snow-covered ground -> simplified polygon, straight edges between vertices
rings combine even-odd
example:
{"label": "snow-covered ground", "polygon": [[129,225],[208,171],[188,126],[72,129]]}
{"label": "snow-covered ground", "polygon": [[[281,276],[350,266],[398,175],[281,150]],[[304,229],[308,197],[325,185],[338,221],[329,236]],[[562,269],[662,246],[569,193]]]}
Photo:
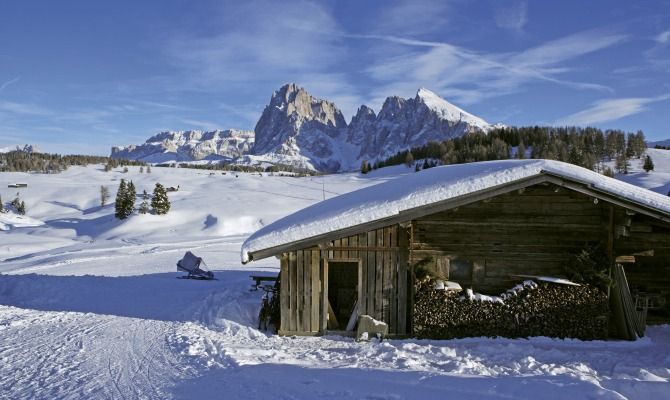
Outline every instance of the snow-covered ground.
{"label": "snow-covered ground", "polygon": [[[322,200],[412,172],[401,165],[362,176],[354,174],[299,178],[192,170],[153,168],[151,174],[140,174],[135,166],[127,173],[103,171],[101,166],[90,166],[55,175],[0,173],[0,194],[6,204],[19,192],[27,207],[26,219],[9,213],[0,215],[0,398],[24,399],[85,398],[155,399],[232,398],[353,398],[382,399],[459,397],[472,398],[663,398],[670,395],[670,326],[652,327],[645,338],[636,342],[587,342],[541,338],[522,340],[477,338],[445,341],[406,340],[360,343],[343,337],[295,338],[273,336],[254,329],[262,292],[249,290],[251,273],[276,274],[279,262],[273,258],[243,266],[239,262],[240,244],[251,232],[287,214]],[[168,216],[134,215],[123,223],[113,218],[113,205],[99,206],[100,185],[109,186],[113,196],[121,178],[132,179],[138,190],[151,192],[156,181],[181,190],[169,194],[173,206]],[[625,180],[665,194],[670,188],[670,151],[650,150],[657,170],[649,174],[641,173],[636,160]],[[175,264],[187,249],[202,257],[219,280],[213,281],[180,280]],[[8,183],[27,182],[29,188],[9,189]]]}

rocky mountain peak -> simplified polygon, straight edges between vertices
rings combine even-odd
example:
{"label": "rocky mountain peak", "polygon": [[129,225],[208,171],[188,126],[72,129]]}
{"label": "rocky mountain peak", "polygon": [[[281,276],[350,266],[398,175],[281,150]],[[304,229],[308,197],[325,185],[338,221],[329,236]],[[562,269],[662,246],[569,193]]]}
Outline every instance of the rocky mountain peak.
{"label": "rocky mountain peak", "polygon": [[320,158],[319,162],[321,168],[331,169],[340,167],[339,162],[331,162],[330,158],[336,152],[333,146],[332,140],[338,137],[347,126],[346,122],[340,110],[330,101],[314,98],[305,89],[291,83],[283,86],[273,94],[269,104],[264,110],[254,130],[256,135],[256,141],[254,153],[258,155],[270,153],[277,154],[291,158]]}
{"label": "rocky mountain peak", "polygon": [[415,97],[407,99],[391,95],[384,102],[378,114],[369,107],[361,105],[348,125],[341,112],[333,102],[313,97],[303,88],[293,83],[287,83],[274,92],[252,132],[230,130],[209,132],[195,131],[162,132],[153,136],[144,145],[113,148],[111,157],[137,159],[152,162],[203,160],[249,163],[268,162],[278,164],[285,164],[327,172],[357,169],[362,159],[371,162],[384,159],[400,151],[425,144],[431,141],[443,141],[475,130],[486,131],[492,127],[485,121],[448,102],[435,93],[425,88],[419,88]]}
{"label": "rocky mountain peak", "polygon": [[373,109],[365,105],[361,105],[357,111],[357,112],[352,118],[351,122],[352,124],[365,121],[372,121],[376,119],[376,115]]}

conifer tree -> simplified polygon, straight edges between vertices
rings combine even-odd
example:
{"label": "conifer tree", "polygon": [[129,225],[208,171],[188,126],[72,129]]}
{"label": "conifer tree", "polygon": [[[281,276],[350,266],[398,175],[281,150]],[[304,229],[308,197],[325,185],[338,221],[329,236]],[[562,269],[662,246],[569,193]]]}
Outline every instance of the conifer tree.
{"label": "conifer tree", "polygon": [[0,213],[1,213],[5,212],[4,205],[2,201],[1,194],[0,197]]}
{"label": "conifer tree", "polygon": [[363,174],[367,174],[369,171],[368,164],[364,159],[361,164],[361,173]]}
{"label": "conifer tree", "polygon": [[136,198],[136,190],[133,182],[131,180],[127,186],[126,201],[126,202],[125,206],[127,215],[133,214],[132,213],[134,209]]}
{"label": "conifer tree", "polygon": [[143,173],[144,171],[144,170],[143,166],[140,166],[139,171],[139,173]]}
{"label": "conifer tree", "polygon": [[154,213],[158,215],[165,214],[169,211],[170,207],[170,203],[165,188],[160,183],[156,183],[153,193],[151,204],[152,209]]}
{"label": "conifer tree", "polygon": [[644,162],[643,168],[647,173],[650,171],[654,170],[654,165],[653,161],[649,155],[647,155]]}
{"label": "conifer tree", "polygon": [[148,196],[149,198],[148,194],[145,189],[143,192],[142,198],[143,200],[138,210],[140,214],[147,214],[149,211]]}
{"label": "conifer tree", "polygon": [[119,219],[123,219],[127,218],[125,204],[127,200],[127,188],[125,180],[122,178],[117,192],[115,204],[115,217]]}

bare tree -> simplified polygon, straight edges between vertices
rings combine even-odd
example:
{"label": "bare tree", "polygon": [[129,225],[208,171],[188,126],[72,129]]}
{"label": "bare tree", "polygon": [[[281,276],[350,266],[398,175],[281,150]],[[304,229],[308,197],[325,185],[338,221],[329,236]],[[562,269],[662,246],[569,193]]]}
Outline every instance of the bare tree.
{"label": "bare tree", "polygon": [[108,187],[101,185],[100,188],[100,197],[101,207],[104,207],[107,203],[110,197],[110,193]]}

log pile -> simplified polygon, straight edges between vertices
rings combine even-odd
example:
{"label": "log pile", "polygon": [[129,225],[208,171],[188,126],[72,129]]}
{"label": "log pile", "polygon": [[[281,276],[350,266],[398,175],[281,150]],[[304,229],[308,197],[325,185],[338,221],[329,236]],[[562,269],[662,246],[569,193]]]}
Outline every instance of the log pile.
{"label": "log pile", "polygon": [[551,283],[526,281],[498,297],[477,296],[477,300],[471,293],[439,290],[434,290],[434,282],[429,277],[417,281],[413,317],[414,332],[417,337],[439,339],[486,336],[491,337],[501,336],[510,338],[536,336],[545,336],[563,338],[577,338],[585,340],[603,339],[607,337],[608,302],[606,294],[592,285],[573,286]]}

